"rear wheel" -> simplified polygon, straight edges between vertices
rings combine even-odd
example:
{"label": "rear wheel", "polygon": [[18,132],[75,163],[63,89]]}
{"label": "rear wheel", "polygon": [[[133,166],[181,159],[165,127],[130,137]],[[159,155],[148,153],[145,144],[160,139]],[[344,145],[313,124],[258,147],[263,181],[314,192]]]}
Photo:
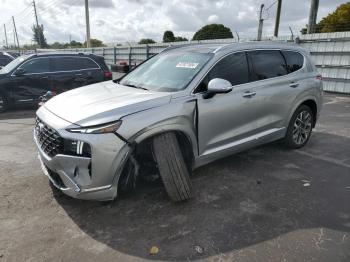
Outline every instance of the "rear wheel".
{"label": "rear wheel", "polygon": [[283,142],[290,148],[296,149],[303,147],[308,141],[311,135],[314,121],[312,110],[306,105],[301,105],[295,112],[292,117],[288,127],[287,134]]}
{"label": "rear wheel", "polygon": [[170,198],[174,201],[181,201],[186,200],[192,197],[192,189],[191,182],[189,176],[189,171],[184,160],[183,155],[178,142],[176,135],[173,133],[165,133],[158,136],[153,139],[153,150],[154,154],[163,183],[166,191]]}

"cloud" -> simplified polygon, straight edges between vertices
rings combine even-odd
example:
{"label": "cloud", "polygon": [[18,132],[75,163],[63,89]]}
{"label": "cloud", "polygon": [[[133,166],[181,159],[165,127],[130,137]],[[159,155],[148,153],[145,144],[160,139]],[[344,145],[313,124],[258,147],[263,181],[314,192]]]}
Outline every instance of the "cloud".
{"label": "cloud", "polygon": [[220,20],[219,19],[218,15],[211,15],[209,16],[207,21],[209,22],[207,23],[216,23]]}
{"label": "cloud", "polygon": [[[128,41],[133,43],[141,38],[152,38],[161,41],[164,30],[172,30],[175,34],[191,38],[196,31],[208,23],[222,23],[233,31],[237,31],[241,37],[249,37],[256,36],[258,21],[258,11],[262,0],[145,0],[144,0],[89,0],[91,31],[91,36],[102,40],[107,43]],[[85,12],[83,0],[37,0],[39,22],[44,25],[46,38],[51,43],[57,41],[66,42],[71,34],[73,40],[85,41]],[[20,42],[30,44],[32,37],[30,26],[35,22],[30,0],[0,0],[2,15],[0,19],[1,24],[5,23],[8,28],[8,38],[13,38],[11,16],[14,15],[17,23]],[[290,35],[289,26],[296,35],[307,22],[310,5],[310,1],[300,0],[283,1],[281,14],[280,35]],[[276,11],[276,5],[273,5],[269,10],[264,12],[265,19],[263,33],[269,35],[273,34]],[[320,19],[346,1],[342,0],[333,0],[331,1],[320,1],[320,5],[318,18]],[[265,7],[270,6],[275,0],[265,0]],[[0,37],[1,43],[4,34],[1,26]]]}
{"label": "cloud", "polygon": [[[114,7],[114,3],[113,0],[89,0],[89,7],[106,8],[112,8]],[[70,6],[83,6],[85,5],[85,1],[63,0],[62,3],[63,4]]]}

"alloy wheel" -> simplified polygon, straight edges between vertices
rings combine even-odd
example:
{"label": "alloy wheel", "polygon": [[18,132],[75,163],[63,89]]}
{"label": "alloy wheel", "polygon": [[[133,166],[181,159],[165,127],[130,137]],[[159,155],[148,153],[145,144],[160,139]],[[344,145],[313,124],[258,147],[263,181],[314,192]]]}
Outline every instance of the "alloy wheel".
{"label": "alloy wheel", "polygon": [[308,139],[310,135],[312,127],[312,119],[311,114],[307,111],[303,111],[298,114],[298,115],[295,120],[293,128],[293,140],[297,145],[301,145],[305,143]]}

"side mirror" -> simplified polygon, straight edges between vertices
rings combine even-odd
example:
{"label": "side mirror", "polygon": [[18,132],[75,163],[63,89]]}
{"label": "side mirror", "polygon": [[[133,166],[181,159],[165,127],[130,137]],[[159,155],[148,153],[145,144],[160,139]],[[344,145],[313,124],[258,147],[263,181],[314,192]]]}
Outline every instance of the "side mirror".
{"label": "side mirror", "polygon": [[204,99],[207,99],[212,97],[216,94],[228,93],[232,91],[233,88],[231,83],[228,81],[224,79],[218,78],[216,78],[209,81],[207,91],[203,96]]}
{"label": "side mirror", "polygon": [[19,76],[20,76],[24,74],[25,74],[26,70],[25,72],[25,69],[21,68],[19,68],[15,71],[14,75]]}

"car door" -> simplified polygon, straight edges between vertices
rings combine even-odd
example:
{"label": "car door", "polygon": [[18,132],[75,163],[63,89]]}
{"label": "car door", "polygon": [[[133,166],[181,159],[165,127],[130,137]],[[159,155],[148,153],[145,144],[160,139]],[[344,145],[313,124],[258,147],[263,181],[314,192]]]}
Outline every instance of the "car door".
{"label": "car door", "polygon": [[248,51],[247,54],[251,69],[251,80],[254,81],[254,91],[256,92],[256,96],[261,103],[260,110],[256,114],[258,128],[263,131],[270,130],[285,129],[286,120],[294,101],[299,91],[295,88],[300,84],[295,81],[295,76],[287,74],[291,72],[286,63],[286,60],[281,51],[277,50],[256,50],[254,51]]}
{"label": "car door", "polygon": [[261,109],[261,103],[254,92],[254,84],[250,82],[248,61],[245,52],[236,52],[227,56],[222,59],[212,68],[199,87],[199,91],[203,91],[203,85],[205,86],[211,79],[220,78],[227,80],[233,85],[233,89],[230,93],[224,94],[218,94],[211,98],[205,99],[201,93],[197,94],[198,116],[198,133],[199,155],[211,155],[223,151],[228,150],[237,144],[243,143],[247,138],[253,136],[257,131],[258,126],[256,113]]}
{"label": "car door", "polygon": [[[52,76],[54,89],[59,93],[79,87],[94,83],[94,77],[93,73],[96,69],[89,67],[88,59],[77,56],[58,56],[53,58],[52,57],[53,70],[53,74]],[[98,65],[96,63],[93,63],[94,67],[98,69]]]}
{"label": "car door", "polygon": [[[51,82],[50,71],[51,73],[50,59],[47,57],[32,58],[22,64],[11,76],[11,77],[16,83],[13,89],[11,90],[12,96],[14,99],[15,103],[33,103],[38,101],[40,96],[41,96],[51,89]],[[22,74],[17,74],[16,71],[19,72],[20,69]]]}
{"label": "car door", "polygon": [[81,78],[79,82],[79,77],[76,77],[76,83],[77,87],[91,84],[103,81],[104,79],[104,73],[100,67],[92,58],[86,57],[77,57],[80,71],[79,73]]}

